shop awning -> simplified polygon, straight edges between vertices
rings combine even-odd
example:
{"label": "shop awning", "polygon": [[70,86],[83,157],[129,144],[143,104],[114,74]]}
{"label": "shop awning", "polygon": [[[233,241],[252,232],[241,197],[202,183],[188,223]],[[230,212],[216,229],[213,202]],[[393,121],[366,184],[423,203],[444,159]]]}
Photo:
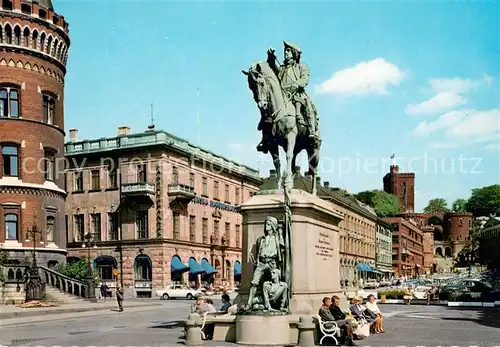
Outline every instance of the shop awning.
{"label": "shop awning", "polygon": [[241,264],[239,262],[235,262],[234,267],[234,276],[240,276],[241,274]]}
{"label": "shop awning", "polygon": [[189,261],[189,273],[193,275],[197,275],[203,273],[207,272],[206,271],[194,258],[190,258]]}
{"label": "shop awning", "polygon": [[217,271],[204,257],[201,261],[201,266],[204,270],[205,269],[207,275],[213,274],[217,273]]}
{"label": "shop awning", "polygon": [[392,269],[388,269],[381,268],[377,269],[377,270],[383,273],[392,273],[393,271]]}
{"label": "shop awning", "polygon": [[372,268],[371,273],[373,273],[377,274],[382,275],[382,272],[381,272],[377,270]]}
{"label": "shop awning", "polygon": [[174,256],[171,261],[171,271],[174,272],[185,272],[189,270],[190,269],[188,265],[183,264],[179,257],[175,256]]}
{"label": "shop awning", "polygon": [[370,272],[372,271],[372,267],[369,264],[365,263],[359,263],[358,266],[357,265],[359,271],[364,272]]}

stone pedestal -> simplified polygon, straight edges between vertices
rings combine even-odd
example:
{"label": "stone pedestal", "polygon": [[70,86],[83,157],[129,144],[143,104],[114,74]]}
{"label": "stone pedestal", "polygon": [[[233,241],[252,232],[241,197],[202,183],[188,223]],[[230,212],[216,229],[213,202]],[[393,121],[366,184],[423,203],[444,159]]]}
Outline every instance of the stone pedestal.
{"label": "stone pedestal", "polygon": [[[290,193],[292,216],[291,245],[292,273],[292,299],[290,305],[292,315],[316,315],[324,296],[338,295],[342,300],[344,296],[340,286],[339,269],[339,247],[338,224],[344,218],[339,212],[334,210],[332,204],[301,190],[293,189]],[[283,201],[284,196],[282,191],[269,191],[258,193],[239,207],[243,217],[242,285],[240,290],[241,300],[246,304],[254,269],[250,257],[254,250],[256,239],[264,234],[264,221],[267,216],[273,216],[282,222],[284,215]]]}
{"label": "stone pedestal", "polygon": [[236,318],[236,343],[245,345],[282,346],[291,344],[290,343],[289,315],[276,316],[238,315]]}

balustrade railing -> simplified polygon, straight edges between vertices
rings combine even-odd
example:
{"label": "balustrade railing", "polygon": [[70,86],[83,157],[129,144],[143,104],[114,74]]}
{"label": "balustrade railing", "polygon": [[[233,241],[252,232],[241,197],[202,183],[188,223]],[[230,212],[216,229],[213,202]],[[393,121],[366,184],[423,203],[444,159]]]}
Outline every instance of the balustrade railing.
{"label": "balustrade railing", "polygon": [[68,277],[46,267],[39,266],[39,274],[42,279],[45,283],[62,291],[69,294],[79,297],[83,298],[87,298],[87,292],[86,294],[87,285],[85,282]]}
{"label": "balustrade railing", "polygon": [[10,265],[7,264],[0,266],[0,278],[2,282],[6,284],[11,283],[24,283],[26,280],[28,274],[29,266],[23,265]]}

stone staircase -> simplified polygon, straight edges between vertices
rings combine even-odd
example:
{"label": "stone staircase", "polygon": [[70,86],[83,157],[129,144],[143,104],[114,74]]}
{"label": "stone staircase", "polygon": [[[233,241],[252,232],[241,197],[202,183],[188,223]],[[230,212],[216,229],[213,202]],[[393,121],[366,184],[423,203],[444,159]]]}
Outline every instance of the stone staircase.
{"label": "stone staircase", "polygon": [[49,285],[45,285],[45,299],[50,302],[62,304],[62,303],[67,304],[85,303],[88,302],[86,299],[67,293]]}

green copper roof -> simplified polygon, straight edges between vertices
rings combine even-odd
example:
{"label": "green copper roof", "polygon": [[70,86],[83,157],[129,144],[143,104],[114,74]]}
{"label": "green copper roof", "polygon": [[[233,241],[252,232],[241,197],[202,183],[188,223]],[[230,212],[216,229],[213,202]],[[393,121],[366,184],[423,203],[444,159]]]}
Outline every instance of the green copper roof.
{"label": "green copper roof", "polygon": [[124,151],[147,147],[158,146],[164,146],[187,157],[192,157],[197,160],[212,164],[216,167],[220,167],[232,173],[256,180],[261,183],[259,171],[242,164],[237,163],[220,155],[214,153],[201,147],[194,145],[187,141],[160,129],[159,131],[149,131],[141,133],[122,135],[97,139],[76,141],[65,143],[65,156],[72,156],[93,154],[104,155],[105,152],[120,151]]}

